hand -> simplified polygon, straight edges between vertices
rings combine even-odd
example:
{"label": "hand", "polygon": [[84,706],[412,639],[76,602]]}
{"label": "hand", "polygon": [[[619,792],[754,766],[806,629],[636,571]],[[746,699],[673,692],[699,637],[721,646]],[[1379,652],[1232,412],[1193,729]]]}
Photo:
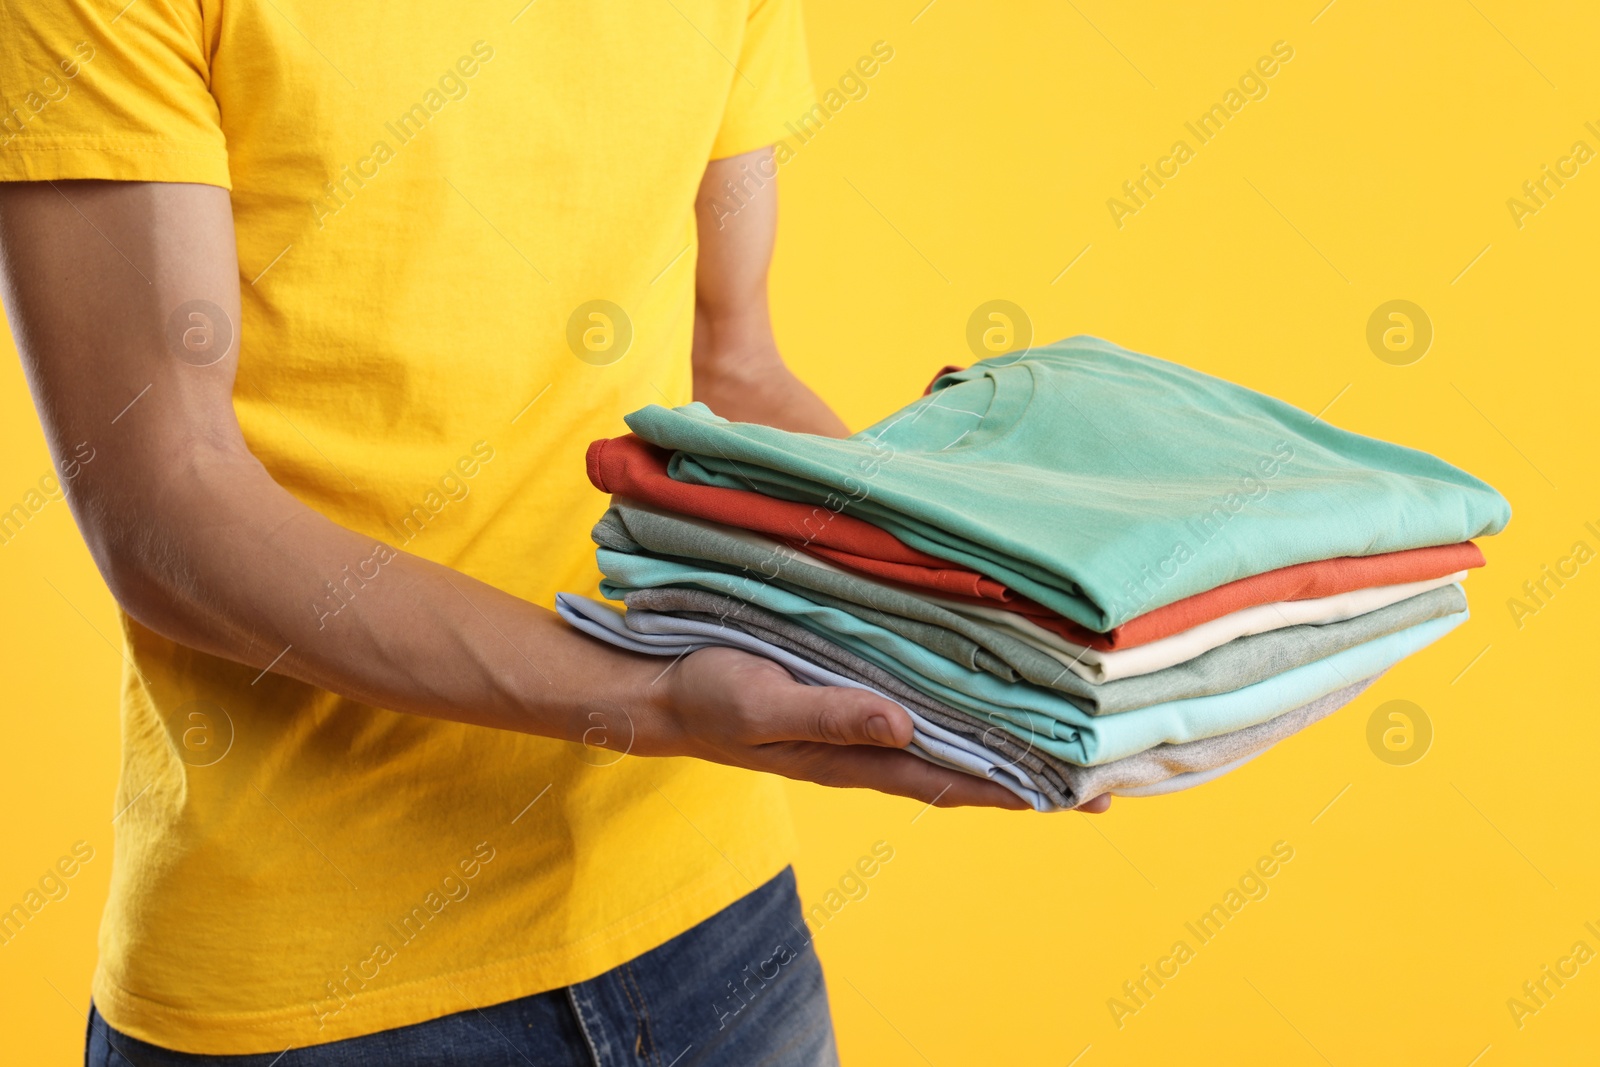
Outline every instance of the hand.
{"label": "hand", "polygon": [[694,399],[707,405],[715,413],[731,421],[757,423],[796,432],[832,437],[847,437],[848,428],[829,406],[788,368],[770,341],[764,344],[758,341],[724,352],[705,341],[698,352],[694,370]]}
{"label": "hand", "polygon": [[[638,732],[634,752],[643,755],[685,755],[836,787],[869,788],[946,807],[976,805],[1015,809],[1028,807],[1020,798],[993,782],[937,766],[903,751],[912,741],[912,722],[905,710],[887,698],[862,690],[804,685],[771,660],[728,648],[708,648],[686,655],[656,683],[660,694],[652,703],[651,724]],[[1104,811],[1110,799],[1100,796],[1082,810]]]}

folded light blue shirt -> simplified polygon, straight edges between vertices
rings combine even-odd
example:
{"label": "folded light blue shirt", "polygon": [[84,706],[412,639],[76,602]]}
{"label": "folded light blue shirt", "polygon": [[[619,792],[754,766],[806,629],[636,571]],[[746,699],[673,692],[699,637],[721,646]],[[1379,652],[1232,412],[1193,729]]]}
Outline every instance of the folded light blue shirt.
{"label": "folded light blue shirt", "polygon": [[737,648],[775,661],[805,684],[867,690],[894,702],[905,710],[913,722],[912,751],[923,759],[949,769],[993,780],[1041,812],[1065,810],[1040,791],[1023,769],[996,758],[996,754],[975,741],[940,726],[890,696],[738,630],[682,620],[683,634],[646,634],[627,629],[618,610],[583,597],[560,592],[556,601],[556,612],[574,628],[619,648],[653,655],[676,656],[707,647],[720,646]]}
{"label": "folded light blue shirt", "polygon": [[1167,702],[1111,715],[1092,717],[1051,691],[1025,683],[1011,683],[984,672],[967,669],[896,634],[850,614],[754,579],[670,560],[619,552],[601,547],[597,552],[604,596],[617,601],[634,589],[676,585],[699,587],[743,599],[803,625],[890,672],[928,696],[979,717],[1056,756],[1079,765],[1098,765],[1164,743],[1182,743],[1220,734],[1268,720],[1350,684],[1375,675],[1445,635],[1468,618],[1467,611],[1435,619],[1365,643],[1231,692]]}

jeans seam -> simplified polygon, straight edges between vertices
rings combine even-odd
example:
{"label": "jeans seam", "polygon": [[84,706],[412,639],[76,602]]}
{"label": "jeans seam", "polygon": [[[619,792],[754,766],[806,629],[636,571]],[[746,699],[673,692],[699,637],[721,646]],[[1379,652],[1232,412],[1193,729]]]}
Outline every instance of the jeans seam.
{"label": "jeans seam", "polygon": [[[651,1024],[643,990],[638,981],[631,961],[621,966],[618,971],[619,982],[640,1029],[640,1046],[649,1054],[645,1057],[650,1064],[659,1066],[660,1060],[659,1050],[655,1044],[653,1028]],[[628,990],[630,982],[639,1000],[635,1005],[634,994]]]}
{"label": "jeans seam", "polygon": [[577,986],[573,985],[566,988],[569,1002],[572,1008],[579,1031],[590,1054],[594,1067],[606,1067],[605,1061],[602,1057],[598,1043],[585,1013],[584,1000]]}

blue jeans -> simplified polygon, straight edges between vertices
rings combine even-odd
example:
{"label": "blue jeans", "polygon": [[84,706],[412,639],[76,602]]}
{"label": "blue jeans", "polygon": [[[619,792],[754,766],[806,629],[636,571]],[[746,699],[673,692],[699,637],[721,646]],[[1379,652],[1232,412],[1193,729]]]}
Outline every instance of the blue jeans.
{"label": "blue jeans", "polygon": [[838,1059],[821,968],[803,920],[792,870],[787,870],[733,905],[665,944],[601,976],[576,985],[375,1034],[278,1053],[210,1057],[172,1051],[117,1033],[91,1008],[85,1056],[86,1067],[367,1067],[774,1067],[837,1067]]}

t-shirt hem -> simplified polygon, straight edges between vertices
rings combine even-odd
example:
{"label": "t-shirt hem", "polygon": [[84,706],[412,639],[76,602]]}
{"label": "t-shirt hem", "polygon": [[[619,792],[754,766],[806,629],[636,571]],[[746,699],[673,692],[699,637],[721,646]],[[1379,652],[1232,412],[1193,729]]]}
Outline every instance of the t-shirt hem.
{"label": "t-shirt hem", "polygon": [[357,995],[352,1007],[319,1020],[313,1005],[244,1013],[205,1013],[169,1006],[123,989],[98,967],[91,990],[97,1009],[115,1031],[173,1051],[210,1055],[258,1054],[355,1038],[530,996],[591,979],[671,940],[726,908],[778,874],[792,862],[790,848],[765,854],[759,864],[714,871],[643,909],[571,945],[481,967],[441,974]]}
{"label": "t-shirt hem", "polygon": [[0,148],[0,181],[39,181],[93,179],[204,184],[233,189],[226,151],[207,145],[183,146],[165,142],[152,143],[114,139],[87,139],[73,144],[10,144]]}

